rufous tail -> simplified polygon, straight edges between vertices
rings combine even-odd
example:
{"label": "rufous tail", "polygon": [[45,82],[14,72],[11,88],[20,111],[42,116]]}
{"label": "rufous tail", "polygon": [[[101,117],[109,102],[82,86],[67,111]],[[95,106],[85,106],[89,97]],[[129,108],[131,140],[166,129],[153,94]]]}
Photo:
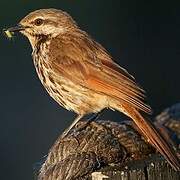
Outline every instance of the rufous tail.
{"label": "rufous tail", "polygon": [[137,109],[133,107],[125,106],[120,105],[119,107],[115,107],[115,109],[124,113],[128,116],[133,119],[134,122],[145,137],[151,145],[152,145],[162,154],[169,163],[176,171],[180,171],[180,164],[179,159],[174,150],[165,139],[161,134],[161,133],[157,131],[155,127],[152,123],[152,122],[147,119],[143,117]]}

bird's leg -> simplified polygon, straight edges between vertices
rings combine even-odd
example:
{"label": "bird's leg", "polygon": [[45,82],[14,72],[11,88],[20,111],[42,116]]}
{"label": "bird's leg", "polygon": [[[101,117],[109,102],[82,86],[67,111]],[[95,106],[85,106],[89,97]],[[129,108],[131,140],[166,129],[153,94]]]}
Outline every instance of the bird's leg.
{"label": "bird's leg", "polygon": [[89,123],[96,120],[101,116],[104,111],[104,109],[99,112],[94,114],[89,118],[87,120],[88,125]]}
{"label": "bird's leg", "polygon": [[64,138],[76,124],[79,120],[81,120],[84,115],[78,115],[74,120],[72,124],[66,129],[64,129],[66,130],[62,133],[61,138]]}
{"label": "bird's leg", "polygon": [[84,126],[82,126],[76,129],[78,130],[75,131],[80,131],[87,127],[90,123],[91,122],[96,120],[101,116],[104,111],[104,109],[99,112],[94,114],[89,118],[87,119],[83,125]]}

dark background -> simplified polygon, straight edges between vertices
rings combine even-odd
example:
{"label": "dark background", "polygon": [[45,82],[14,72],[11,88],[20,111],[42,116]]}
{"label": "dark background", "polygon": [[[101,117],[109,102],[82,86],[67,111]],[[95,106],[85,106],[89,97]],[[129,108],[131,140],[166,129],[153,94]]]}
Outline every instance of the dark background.
{"label": "dark background", "polygon": [[[119,0],[41,0],[34,1],[24,0],[15,1],[1,0],[0,5],[0,28],[2,28],[15,25],[21,18],[34,9],[53,7],[65,10],[71,14],[81,27],[104,46],[111,54],[118,63],[132,73],[147,92],[147,100],[154,110],[154,114],[160,113],[163,109],[179,101],[180,95],[179,71],[180,63],[180,50],[179,13],[178,4],[171,1],[149,1],[151,2],[136,0],[127,1]],[[28,180],[33,179],[33,169],[38,167],[38,163],[47,152],[60,133],[67,127],[75,116],[72,112],[68,112],[60,107],[51,99],[43,88],[36,75],[31,58],[31,49],[30,45],[25,37],[17,35],[13,41],[8,41],[2,34],[0,37],[0,97],[1,102],[0,115],[0,179],[5,180],[15,179],[16,180]],[[121,114],[116,112],[106,111],[103,117],[104,119],[121,120]]]}

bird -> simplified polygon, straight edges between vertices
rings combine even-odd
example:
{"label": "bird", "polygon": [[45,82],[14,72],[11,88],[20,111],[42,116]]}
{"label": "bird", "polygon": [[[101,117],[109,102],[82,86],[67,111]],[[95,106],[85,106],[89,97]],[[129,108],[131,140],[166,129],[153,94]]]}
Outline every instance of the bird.
{"label": "bird", "polygon": [[64,132],[62,137],[65,137],[72,129],[85,115],[92,114],[99,114],[102,110],[107,108],[121,112],[133,120],[138,129],[147,140],[150,143],[159,151],[176,171],[180,171],[180,166],[179,159],[174,150],[160,133],[153,125],[149,117],[152,112],[151,107],[144,102],[145,92],[137,83],[134,77],[125,69],[116,63],[108,51],[99,43],[94,40],[89,34],[82,30],[73,18],[66,12],[62,10],[51,8],[47,9],[39,9],[29,13],[16,26],[6,29],[6,32],[10,33],[19,32],[28,38],[32,48],[32,57],[37,74],[42,84],[53,99],[61,106],[68,110],[75,112],[77,116],[71,125]]}

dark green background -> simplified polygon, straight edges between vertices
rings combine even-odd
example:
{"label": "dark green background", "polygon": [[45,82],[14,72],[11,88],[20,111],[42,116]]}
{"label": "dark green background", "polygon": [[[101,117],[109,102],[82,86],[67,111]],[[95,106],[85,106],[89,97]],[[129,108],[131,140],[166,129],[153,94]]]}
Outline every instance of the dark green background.
{"label": "dark green background", "polygon": [[[90,34],[94,38],[107,48],[116,61],[124,67],[135,76],[140,85],[142,85],[147,92],[147,100],[154,110],[155,114],[167,107],[179,101],[180,95],[179,71],[180,67],[180,52],[179,11],[178,4],[173,3],[173,1],[154,1],[118,0],[39,0],[35,1],[25,0],[16,0],[10,1],[1,0],[0,5],[0,27],[2,28],[15,25],[24,16],[29,12],[35,9],[53,7],[65,10],[70,13],[82,28]],[[0,112],[0,180],[29,180],[33,178],[33,173],[38,166],[38,163],[47,152],[57,137],[65,127],[67,127],[75,116],[72,112],[68,112],[57,105],[47,94],[41,85],[36,75],[31,58],[31,49],[30,45],[25,37],[17,35],[13,41],[8,41],[2,34],[0,37],[0,84],[1,105]],[[108,118],[119,121],[122,116],[116,112],[107,111],[102,118],[106,119]]]}

